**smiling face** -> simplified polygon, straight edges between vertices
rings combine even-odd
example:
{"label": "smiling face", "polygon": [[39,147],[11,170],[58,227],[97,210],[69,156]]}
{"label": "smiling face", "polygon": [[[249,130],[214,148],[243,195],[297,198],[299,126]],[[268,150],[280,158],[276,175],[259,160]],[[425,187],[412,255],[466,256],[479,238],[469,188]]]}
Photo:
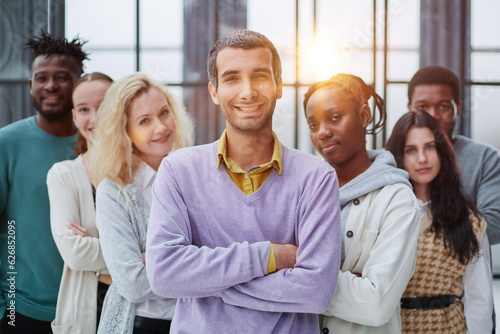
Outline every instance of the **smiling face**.
{"label": "smiling face", "polygon": [[228,131],[237,131],[241,132],[256,131],[272,128],[272,117],[277,99],[282,97],[282,83],[276,84],[273,74],[271,53],[268,49],[259,47],[250,49],[234,48],[227,47],[221,50],[216,59],[218,82],[217,89],[210,81],[209,89],[213,102],[220,106],[225,117]]}
{"label": "smiling face", "polygon": [[94,129],[97,112],[107,90],[110,86],[110,83],[102,80],[95,80],[93,81],[86,81],[79,84],[73,92],[73,101],[74,107],[72,111],[73,115],[73,120],[81,135],[86,139],[88,148],[94,139]]}
{"label": "smiling face", "polygon": [[43,55],[39,56],[33,61],[32,70],[32,76],[29,82],[32,99],[35,107],[41,116],[48,121],[57,121],[68,116],[72,108],[72,95],[73,87],[78,75],[77,66],[73,58],[61,55],[55,54],[47,58]]}
{"label": "smiling face", "polygon": [[306,116],[309,127],[310,137],[314,147],[325,159],[328,163],[336,168],[350,168],[355,167],[357,161],[366,154],[365,143],[366,128],[371,119],[371,112],[369,108],[366,104],[359,109],[356,105],[355,101],[348,95],[344,89],[327,87],[316,90],[310,97],[306,107]]}
{"label": "smiling face", "polygon": [[[440,161],[436,147],[434,134],[428,127],[412,127],[407,133],[405,141],[403,167],[409,173],[409,177],[412,184],[420,189],[420,193],[430,192],[430,184],[437,176],[441,167]],[[428,190],[423,192],[422,189]]]}
{"label": "smiling face", "polygon": [[157,170],[162,160],[172,149],[176,127],[176,122],[173,114],[163,93],[155,88],[151,89],[135,97],[130,104],[128,111],[127,124],[127,133],[134,146],[134,152],[144,161],[154,169]]}

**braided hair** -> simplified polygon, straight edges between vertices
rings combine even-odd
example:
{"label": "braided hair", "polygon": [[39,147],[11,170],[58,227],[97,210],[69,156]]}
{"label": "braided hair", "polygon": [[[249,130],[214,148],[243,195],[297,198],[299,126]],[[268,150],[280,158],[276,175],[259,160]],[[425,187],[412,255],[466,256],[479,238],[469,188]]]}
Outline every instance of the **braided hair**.
{"label": "braided hair", "polygon": [[[303,104],[305,111],[308,102],[312,94],[319,89],[326,88],[342,88],[355,102],[358,108],[365,104],[368,104],[368,100],[373,96],[376,107],[379,111],[379,118],[377,122],[375,122],[372,128],[367,130],[367,134],[375,134],[384,128],[387,117],[384,100],[376,93],[372,85],[368,85],[360,78],[351,74],[339,73],[327,80],[318,82],[312,85],[305,94],[305,98]],[[375,114],[371,116],[374,118]]]}
{"label": "braided hair", "polygon": [[82,50],[82,46],[88,41],[82,41],[79,37],[75,37],[70,43],[65,37],[53,37],[48,33],[42,29],[40,35],[27,40],[25,44],[31,51],[32,63],[39,56],[43,55],[47,58],[55,54],[68,56],[73,58],[78,67],[79,73],[77,73],[78,78],[83,72],[83,61],[88,58],[88,54]]}

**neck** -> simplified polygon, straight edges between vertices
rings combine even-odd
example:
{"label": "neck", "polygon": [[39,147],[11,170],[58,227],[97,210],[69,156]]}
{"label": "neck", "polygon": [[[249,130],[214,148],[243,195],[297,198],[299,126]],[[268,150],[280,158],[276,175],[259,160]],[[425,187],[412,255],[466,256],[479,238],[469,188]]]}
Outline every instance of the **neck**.
{"label": "neck", "polygon": [[71,113],[67,115],[69,116],[57,121],[52,122],[48,121],[39,114],[36,117],[36,122],[39,128],[49,134],[59,137],[68,137],[74,135],[77,131],[73,121]]}
{"label": "neck", "polygon": [[269,162],[272,158],[274,147],[274,142],[271,128],[264,129],[254,132],[240,132],[228,127],[226,132],[227,138],[227,156],[234,160],[243,170],[247,171],[251,168]]}
{"label": "neck", "polygon": [[159,160],[155,159],[148,159],[148,161],[144,160],[143,161],[147,164],[153,169],[157,172],[161,164],[162,159]]}
{"label": "neck", "polygon": [[341,165],[333,166],[335,168],[337,176],[339,183],[339,187],[341,187],[349,182],[356,177],[364,172],[369,168],[372,163],[369,158],[365,148],[363,148],[361,152],[354,158],[348,161]]}
{"label": "neck", "polygon": [[414,192],[416,197],[422,201],[424,203],[428,202],[430,200],[431,190],[429,184],[424,184],[414,183],[412,182]]}

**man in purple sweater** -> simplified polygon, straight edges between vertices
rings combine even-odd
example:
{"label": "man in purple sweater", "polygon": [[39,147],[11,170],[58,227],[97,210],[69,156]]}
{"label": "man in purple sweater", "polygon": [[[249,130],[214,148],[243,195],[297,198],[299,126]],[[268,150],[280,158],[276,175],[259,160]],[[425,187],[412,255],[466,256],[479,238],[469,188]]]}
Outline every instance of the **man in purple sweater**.
{"label": "man in purple sweater", "polygon": [[281,63],[276,48],[264,35],[247,30],[240,30],[231,33],[215,43],[208,56],[209,89],[213,102],[220,106],[226,119],[226,129],[219,140],[211,144],[179,150],[163,160],[153,187],[153,199],[147,237],[146,268],[153,292],[161,296],[179,298],[172,323],[171,333],[319,333],[318,314],[328,306],[333,292],[339,267],[340,249],[338,183],[331,167],[316,157],[287,148],[281,144],[272,130],[272,117],[277,99],[282,96]]}

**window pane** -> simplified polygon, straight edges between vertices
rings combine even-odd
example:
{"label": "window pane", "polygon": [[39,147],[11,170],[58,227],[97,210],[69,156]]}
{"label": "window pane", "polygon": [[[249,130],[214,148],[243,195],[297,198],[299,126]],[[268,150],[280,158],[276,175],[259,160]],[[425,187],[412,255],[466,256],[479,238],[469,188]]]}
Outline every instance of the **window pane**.
{"label": "window pane", "polygon": [[409,81],[419,68],[419,55],[418,51],[389,51],[388,53],[387,72],[388,80],[397,81]]}
{"label": "window pane", "polygon": [[253,0],[248,2],[247,13],[247,25],[249,29],[259,32],[263,34],[271,40],[278,50],[282,63],[283,72],[282,77],[284,83],[295,83],[295,3],[288,0]]}
{"label": "window pane", "polygon": [[386,131],[388,140],[392,132],[393,127],[400,117],[408,111],[407,106],[407,85],[403,84],[391,84],[387,86],[387,99],[386,103],[387,115]]}
{"label": "window pane", "polygon": [[115,81],[123,76],[130,74],[135,72],[135,52],[131,51],[95,51],[90,56],[91,60],[85,63],[85,67],[84,69],[87,73],[96,71],[105,73],[115,80]]}
{"label": "window pane", "polygon": [[69,39],[77,35],[84,39],[89,41],[84,50],[90,50],[95,47],[129,47],[131,48],[135,46],[135,35],[136,9],[134,0],[108,0],[104,1],[96,0],[67,0],[65,3],[66,16],[65,21],[65,32]]}
{"label": "window pane", "polygon": [[178,83],[182,82],[183,74],[183,55],[182,51],[143,51],[141,54],[140,65],[141,71],[162,82],[169,83]]}
{"label": "window pane", "polygon": [[500,103],[500,87],[484,86],[472,86],[471,91],[471,117],[472,115],[471,126],[472,138],[478,141],[490,144],[500,150],[500,138],[498,134],[498,106]]}
{"label": "window pane", "polygon": [[183,0],[144,0],[140,2],[140,33],[141,47],[181,48],[183,44]]}
{"label": "window pane", "polygon": [[[389,1],[388,8],[388,44],[389,48],[407,48],[418,49],[420,42],[420,1]],[[380,20],[379,16],[382,17],[379,9],[377,12],[377,20]],[[380,29],[384,29],[382,24]]]}
{"label": "window pane", "polygon": [[471,3],[471,44],[473,48],[500,48],[500,40],[496,32],[500,31],[500,22],[498,19],[498,13],[500,13],[500,2],[497,0],[473,0]]}
{"label": "window pane", "polygon": [[500,81],[500,53],[487,53],[473,52],[471,55],[471,77],[473,81],[484,81],[488,82],[493,81]]}

